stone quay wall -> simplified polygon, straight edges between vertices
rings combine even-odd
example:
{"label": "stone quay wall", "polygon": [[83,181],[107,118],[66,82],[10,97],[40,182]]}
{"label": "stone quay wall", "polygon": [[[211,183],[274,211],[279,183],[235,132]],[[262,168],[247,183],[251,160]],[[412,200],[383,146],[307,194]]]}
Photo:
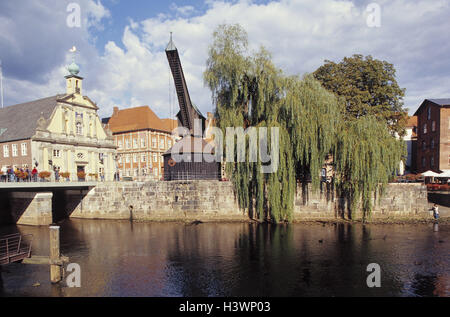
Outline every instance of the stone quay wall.
{"label": "stone quay wall", "polygon": [[[386,186],[384,194],[377,197],[375,194],[372,198],[372,218],[377,219],[400,218],[416,219],[429,218],[430,214],[426,186],[419,183],[391,183]],[[313,192],[310,186],[303,188],[299,186],[295,199],[294,212],[294,219],[298,220],[328,218],[335,218],[340,217],[348,205],[346,199],[336,196],[336,193],[324,187],[321,191]],[[360,210],[355,213],[356,219],[362,219],[362,213]]]}
{"label": "stone quay wall", "polygon": [[127,219],[161,221],[191,221],[195,220],[208,221],[241,221],[248,220],[246,213],[240,210],[234,196],[233,186],[230,182],[208,181],[173,181],[167,182],[152,181],[148,182],[120,182],[100,183],[85,195],[70,216],[77,218],[102,219]]}
{"label": "stone quay wall", "polygon": [[[247,213],[239,208],[231,182],[209,181],[138,182],[116,182],[100,183],[92,190],[77,194],[72,192],[74,200],[66,199],[66,203],[71,205],[70,217],[94,219],[126,219],[160,221],[244,221],[248,220]],[[385,193],[382,197],[373,197],[374,209],[372,214],[374,218],[425,218],[429,217],[426,187],[420,184],[388,184]],[[340,211],[346,204],[346,200],[336,197],[334,192],[325,189],[314,194],[309,187],[303,188],[299,187],[294,204],[294,220],[301,220],[335,219],[340,217]],[[361,213],[356,213],[357,218],[361,217]]]}

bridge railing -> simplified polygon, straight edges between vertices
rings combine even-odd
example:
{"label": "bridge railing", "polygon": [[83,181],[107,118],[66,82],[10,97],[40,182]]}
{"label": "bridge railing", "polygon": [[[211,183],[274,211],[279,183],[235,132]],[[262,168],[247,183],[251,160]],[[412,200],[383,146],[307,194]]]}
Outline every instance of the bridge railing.
{"label": "bridge railing", "polygon": [[0,237],[0,264],[7,264],[23,260],[23,259],[31,256],[32,236],[31,234],[23,235],[17,233]]}

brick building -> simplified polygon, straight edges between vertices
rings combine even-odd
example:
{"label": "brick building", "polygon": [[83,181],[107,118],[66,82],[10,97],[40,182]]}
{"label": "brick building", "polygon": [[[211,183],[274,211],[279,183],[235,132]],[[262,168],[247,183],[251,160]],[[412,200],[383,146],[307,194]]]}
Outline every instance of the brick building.
{"label": "brick building", "polygon": [[417,116],[417,161],[416,159],[417,171],[420,173],[430,170],[437,172],[450,169],[450,98],[448,99],[425,99],[417,110],[414,115]]}
{"label": "brick building", "polygon": [[115,106],[112,117],[103,119],[103,122],[108,129],[112,131],[118,151],[116,166],[121,178],[126,177],[131,177],[136,180],[140,180],[153,179],[158,180],[163,177],[164,162],[162,154],[172,147],[175,141],[172,132],[177,126],[177,121],[170,119],[161,119],[147,106],[143,106],[120,110]]}

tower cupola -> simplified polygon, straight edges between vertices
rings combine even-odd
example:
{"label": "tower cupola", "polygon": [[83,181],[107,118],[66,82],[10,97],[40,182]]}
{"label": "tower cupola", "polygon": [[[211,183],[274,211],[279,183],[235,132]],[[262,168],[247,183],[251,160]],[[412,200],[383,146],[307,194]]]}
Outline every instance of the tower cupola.
{"label": "tower cupola", "polygon": [[65,76],[66,80],[66,93],[69,94],[82,94],[82,82],[83,78],[79,76],[78,75],[80,71],[80,70],[79,66],[75,63],[75,52],[77,51],[75,46],[73,46],[73,48],[69,51],[73,54],[72,57],[72,62],[67,68],[67,69],[69,73],[70,74]]}

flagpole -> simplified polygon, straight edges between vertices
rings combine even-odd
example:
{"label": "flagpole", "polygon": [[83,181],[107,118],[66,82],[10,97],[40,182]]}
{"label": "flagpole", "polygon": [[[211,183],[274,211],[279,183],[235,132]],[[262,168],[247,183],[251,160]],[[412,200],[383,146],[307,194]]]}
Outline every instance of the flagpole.
{"label": "flagpole", "polygon": [[3,86],[2,82],[3,78],[2,65],[1,59],[0,61],[0,87],[1,103],[1,108],[5,107],[4,106],[3,93]]}

